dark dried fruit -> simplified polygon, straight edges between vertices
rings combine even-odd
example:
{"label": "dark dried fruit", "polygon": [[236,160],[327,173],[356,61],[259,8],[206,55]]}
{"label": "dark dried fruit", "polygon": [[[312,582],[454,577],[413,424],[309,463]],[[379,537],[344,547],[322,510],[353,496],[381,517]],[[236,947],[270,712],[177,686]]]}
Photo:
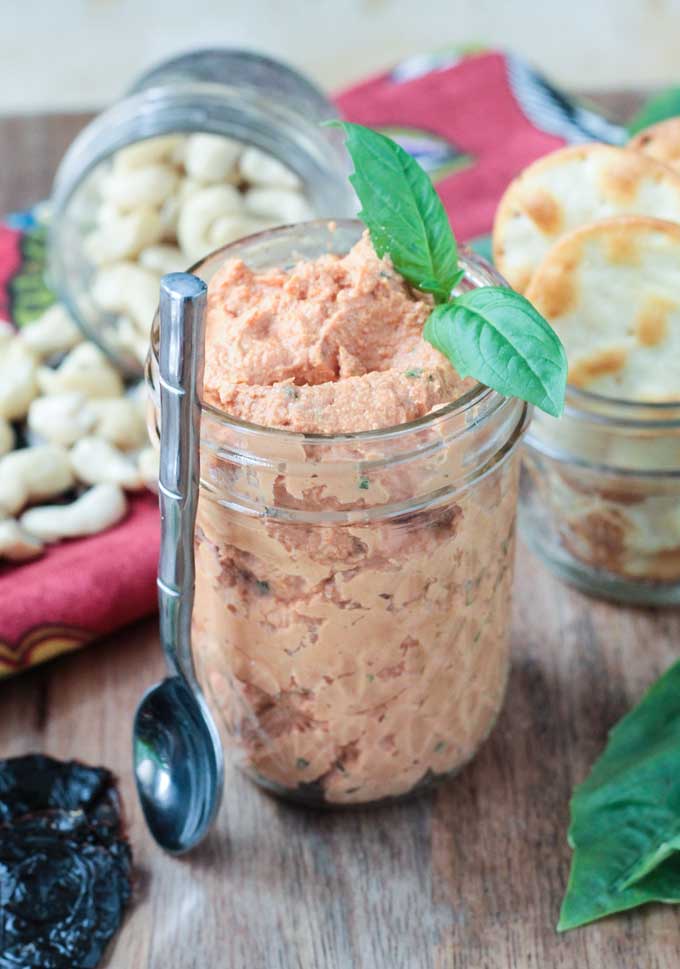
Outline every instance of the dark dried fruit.
{"label": "dark dried fruit", "polygon": [[0,824],[32,812],[53,809],[71,810],[82,809],[91,818],[103,803],[113,799],[117,807],[117,797],[112,774],[104,768],[93,768],[75,761],[62,762],[46,756],[37,754],[0,761]]}
{"label": "dark dried fruit", "polygon": [[121,835],[118,797],[111,772],[71,762],[65,764],[39,754],[0,762],[0,969],[95,969],[110,940],[120,924],[130,895],[131,856],[129,846]]}

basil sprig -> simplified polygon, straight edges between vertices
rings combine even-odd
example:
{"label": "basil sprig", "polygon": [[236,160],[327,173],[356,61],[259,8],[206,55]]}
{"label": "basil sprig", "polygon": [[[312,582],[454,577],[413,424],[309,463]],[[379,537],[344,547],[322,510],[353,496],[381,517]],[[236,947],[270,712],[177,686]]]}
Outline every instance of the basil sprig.
{"label": "basil sprig", "polygon": [[463,293],[452,302],[435,307],[425,325],[423,337],[448,358],[461,376],[472,376],[503,394],[529,400],[548,413],[558,417],[563,407],[566,365],[564,350],[554,330],[522,295],[506,288],[488,286]]}
{"label": "basil sprig", "polygon": [[680,662],[676,662],[648,691],[635,709],[622,719],[610,733],[606,749],[594,765],[588,779],[575,789],[571,802],[571,822],[568,838],[574,853],[568,887],[561,910],[558,930],[564,931],[652,901],[680,903],[680,771],[677,766],[680,746]]}
{"label": "basil sprig", "polygon": [[503,287],[483,287],[453,297],[452,291],[465,273],[459,265],[457,245],[445,210],[426,172],[394,141],[366,127],[346,122],[331,122],[340,125],[346,133],[346,145],[355,167],[350,179],[362,206],[359,216],[368,229],[378,256],[389,255],[396,271],[415,288],[432,294],[436,304],[424,328],[424,338],[448,358],[462,376],[470,376],[503,394],[527,400],[557,418],[563,410],[568,361],[557,334],[524,297]]}
{"label": "basil sprig", "polygon": [[396,270],[416,288],[432,294],[438,303],[446,301],[462,274],[458,264],[457,244],[444,209],[431,181],[413,157],[392,140],[368,128],[356,124],[340,123],[346,132],[346,145],[356,168],[350,180],[362,205],[359,217],[369,229],[373,246],[379,256],[389,255]]}

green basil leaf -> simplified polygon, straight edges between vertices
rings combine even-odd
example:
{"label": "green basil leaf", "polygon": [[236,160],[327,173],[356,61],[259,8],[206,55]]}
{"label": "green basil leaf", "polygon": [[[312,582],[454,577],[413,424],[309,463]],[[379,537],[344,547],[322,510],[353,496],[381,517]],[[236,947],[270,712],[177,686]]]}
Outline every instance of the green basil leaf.
{"label": "green basil leaf", "polygon": [[396,270],[414,287],[432,294],[437,302],[446,302],[459,276],[457,245],[445,210],[428,175],[409,154],[391,139],[363,126],[346,122],[330,122],[342,127],[346,134],[346,146],[356,169],[349,178],[363,207],[359,216],[369,230],[374,247],[379,256],[389,255]]}
{"label": "green basil leaf", "polygon": [[649,902],[680,902],[680,662],[676,662],[648,691],[635,709],[622,719],[610,733],[607,745],[585,782],[576,788],[572,797],[569,842],[574,851],[568,887],[561,910],[558,930],[564,931]]}
{"label": "green basil leaf", "polygon": [[483,287],[463,294],[450,303],[435,307],[425,325],[423,337],[446,356],[462,376],[471,376],[507,396],[514,396],[535,404],[549,414],[558,417],[563,410],[567,371],[566,353],[556,333],[528,300],[514,291],[501,287]]}
{"label": "green basil leaf", "polygon": [[675,116],[680,115],[680,87],[674,87],[660,93],[649,99],[633,117],[627,126],[630,134],[635,134],[639,131],[651,125]]}

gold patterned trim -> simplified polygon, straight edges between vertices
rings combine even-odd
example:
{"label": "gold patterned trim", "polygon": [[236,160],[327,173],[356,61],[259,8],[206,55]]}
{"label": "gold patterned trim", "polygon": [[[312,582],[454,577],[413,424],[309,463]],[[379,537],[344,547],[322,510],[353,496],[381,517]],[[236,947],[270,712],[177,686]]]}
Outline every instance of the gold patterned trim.
{"label": "gold patterned trim", "polygon": [[13,646],[6,642],[0,640],[0,678],[10,676],[66,652],[77,650],[94,638],[92,633],[76,627],[53,625],[45,625],[30,630],[17,645]]}

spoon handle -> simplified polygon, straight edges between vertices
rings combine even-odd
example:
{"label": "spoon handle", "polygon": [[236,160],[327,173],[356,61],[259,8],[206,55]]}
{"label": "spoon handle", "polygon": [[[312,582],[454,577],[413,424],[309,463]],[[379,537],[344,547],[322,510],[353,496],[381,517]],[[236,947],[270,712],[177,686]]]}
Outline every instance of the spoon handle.
{"label": "spoon handle", "polygon": [[199,452],[202,384],[204,359],[204,315],[207,287],[203,281],[189,273],[170,273],[162,278],[160,286],[160,349],[159,356],[160,420],[161,424],[159,494],[162,527],[158,579],[161,642],[171,673],[182,675],[195,687],[190,638],[195,576],[194,561],[194,533],[199,481]]}

